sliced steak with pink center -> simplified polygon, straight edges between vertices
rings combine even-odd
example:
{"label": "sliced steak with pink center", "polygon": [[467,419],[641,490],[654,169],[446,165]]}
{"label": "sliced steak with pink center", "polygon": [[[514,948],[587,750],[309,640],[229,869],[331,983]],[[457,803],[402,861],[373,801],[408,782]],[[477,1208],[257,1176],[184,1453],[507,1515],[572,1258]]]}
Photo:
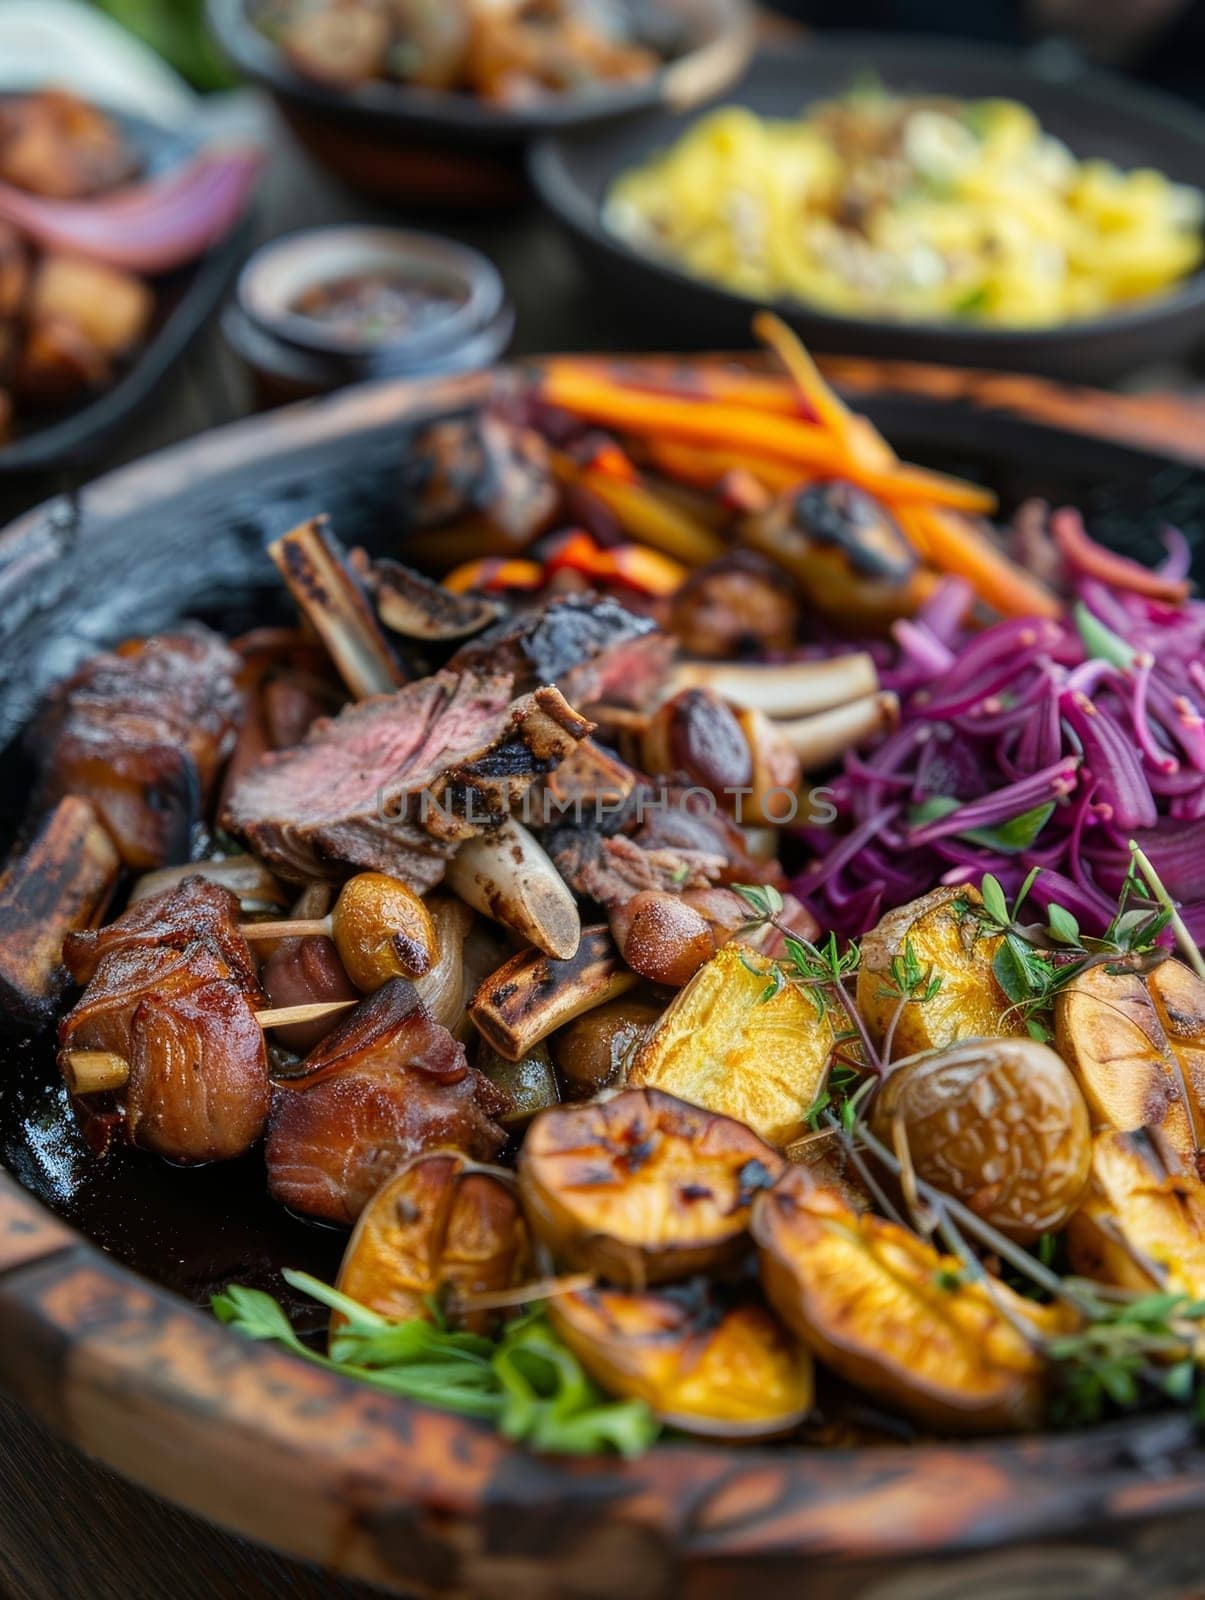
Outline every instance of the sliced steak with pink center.
{"label": "sliced steak with pink center", "polygon": [[422,893],[436,885],[458,843],[499,823],[536,777],[550,772],[593,728],[554,688],[543,687],[514,701],[508,673],[443,671],[391,694],[367,699],[315,724],[299,746],[268,754],[238,779],[228,797],[222,820],[283,876],[298,880],[342,876],[349,867],[397,875]]}

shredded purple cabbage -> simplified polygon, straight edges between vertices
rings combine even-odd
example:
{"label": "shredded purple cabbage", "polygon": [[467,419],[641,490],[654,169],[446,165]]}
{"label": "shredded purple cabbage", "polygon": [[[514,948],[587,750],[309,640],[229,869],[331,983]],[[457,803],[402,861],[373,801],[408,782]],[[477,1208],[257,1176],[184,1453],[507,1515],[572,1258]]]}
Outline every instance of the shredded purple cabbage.
{"label": "shredded purple cabbage", "polygon": [[[901,725],[870,752],[851,752],[830,788],[839,814],[833,825],[800,830],[814,858],[791,886],[826,925],[852,936],[871,928],[884,910],[945,884],[974,880],[991,871],[1012,894],[1035,864],[1043,867],[1032,892],[1038,906],[1057,902],[1075,915],[1087,933],[1104,931],[1129,863],[1128,841],[1135,838],[1150,857],[1197,940],[1205,939],[1205,604],[1193,599],[1174,606],[1071,573],[1071,602],[1061,620],[1013,619],[976,633],[962,627],[968,591],[958,579],[944,582],[915,617],[894,627],[895,650],[880,676],[901,697]],[[1165,573],[1180,578],[1188,568],[1188,548],[1179,532],[1168,530]]]}

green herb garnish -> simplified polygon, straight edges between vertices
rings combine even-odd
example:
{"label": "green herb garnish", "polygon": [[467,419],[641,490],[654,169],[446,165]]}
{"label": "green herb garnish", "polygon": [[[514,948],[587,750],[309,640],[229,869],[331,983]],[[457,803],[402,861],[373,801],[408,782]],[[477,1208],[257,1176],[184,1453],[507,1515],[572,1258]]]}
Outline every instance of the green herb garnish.
{"label": "green herb garnish", "polygon": [[613,1401],[598,1389],[551,1327],[543,1308],[535,1307],[510,1321],[496,1340],[452,1330],[440,1321],[390,1321],[304,1272],[285,1271],[286,1282],[345,1317],[332,1336],[329,1356],[311,1349],[296,1333],[280,1303],[264,1292],[233,1284],[211,1300],[216,1317],[249,1339],[276,1342],[307,1361],[384,1391],[492,1423],[505,1437],[544,1453],[592,1454],[612,1449],[631,1458],[651,1446],[661,1428],[649,1407],[639,1400]]}

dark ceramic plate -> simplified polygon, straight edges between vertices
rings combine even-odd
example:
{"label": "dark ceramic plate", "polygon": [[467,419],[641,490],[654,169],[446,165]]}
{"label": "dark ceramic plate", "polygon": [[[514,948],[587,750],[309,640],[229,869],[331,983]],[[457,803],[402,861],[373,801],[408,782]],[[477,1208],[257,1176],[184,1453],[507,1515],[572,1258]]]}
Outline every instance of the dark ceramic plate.
{"label": "dark ceramic plate", "polygon": [[[156,295],[156,307],[147,340],[107,388],[67,408],[17,418],[13,441],[0,447],[0,477],[45,471],[69,462],[74,466],[94,461],[124,426],[131,422],[186,351],[217,306],[250,242],[249,224],[239,224],[195,263],[152,280]],[[189,134],[120,111],[109,112],[142,156],[144,172],[152,174],[167,170],[192,156],[199,142]]]}
{"label": "dark ceramic plate", "polygon": [[216,39],[240,71],[273,94],[297,134],[317,158],[353,185],[390,197],[412,197],[452,205],[510,197],[516,190],[515,154],[521,144],[538,134],[579,126],[608,127],[617,119],[654,106],[686,108],[720,93],[737,77],[753,50],[752,20],[748,0],[639,0],[633,11],[637,32],[668,57],[663,68],[638,84],[595,87],[548,97],[529,107],[508,109],[491,105],[471,95],[375,81],[345,91],[325,87],[295,71],[277,47],[249,20],[250,0],[207,0],[207,16]]}
{"label": "dark ceramic plate", "polygon": [[[1205,1464],[1190,1416],[1156,1416],[1076,1435],[868,1450],[663,1445],[636,1462],[528,1457],[476,1424],[364,1389],[225,1331],[193,1307],[229,1278],[275,1287],[282,1262],[330,1273],[341,1240],[269,1205],[259,1158],[190,1173],[129,1151],[102,1165],[84,1152],[62,1104],[47,1037],[0,1046],[0,1385],[94,1456],[150,1488],[228,1527],[395,1592],[471,1600],[718,1600],[754,1591],[764,1600],[890,1600],[1058,1594],[1061,1600],[1173,1600],[1199,1580]],[[327,509],[338,532],[377,551],[404,551],[407,519],[405,444],[419,421],[481,404],[494,380],[478,376],[361,388],[238,424],[166,451],[30,513],[0,535],[0,745],[6,782],[0,801],[16,815],[30,779],[13,741],[45,688],[97,647],[194,615],[238,630],[281,611],[283,597],[264,544],[301,517]],[[1161,521],[1178,520],[1200,549],[1205,527],[1205,470],[976,406],[973,393],[953,402],[860,391],[859,403],[911,457],[972,472],[998,487],[1007,508],[1033,492],[1079,500],[1094,531],[1138,555],[1152,553]]]}
{"label": "dark ceramic plate", "polygon": [[[945,93],[966,98],[1004,96],[1028,103],[1048,131],[1065,141],[1078,157],[1105,157],[1126,168],[1151,166],[1180,181],[1198,185],[1205,170],[1205,120],[1179,102],[1142,91],[1106,74],[1058,71],[1046,57],[979,45],[886,36],[833,34],[761,52],[728,99],[769,117],[791,116],[812,101],[836,96],[870,73],[892,91]],[[569,231],[589,272],[607,280],[632,314],[634,331],[687,329],[696,348],[747,344],[754,300],[713,285],[626,243],[602,223],[602,204],[616,176],[674,141],[698,115],[655,109],[602,134],[586,130],[564,131],[540,141],[530,153],[529,172],[536,191]],[[1198,272],[1170,293],[1102,317],[1036,330],[993,329],[948,322],[919,323],[846,317],[783,299],[773,307],[818,350],[1040,372],[1081,381],[1101,381],[1163,359],[1185,360],[1205,338],[1205,272]]]}

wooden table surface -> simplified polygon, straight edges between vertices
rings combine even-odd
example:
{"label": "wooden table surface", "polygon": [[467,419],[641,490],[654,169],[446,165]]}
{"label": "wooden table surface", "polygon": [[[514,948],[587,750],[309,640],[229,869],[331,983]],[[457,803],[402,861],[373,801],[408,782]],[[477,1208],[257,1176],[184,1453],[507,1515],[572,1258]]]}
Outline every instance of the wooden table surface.
{"label": "wooden table surface", "polygon": [[[0,1399],[0,1600],[275,1600],[365,1600],[369,1592],[256,1549],[156,1500],[75,1454],[14,1406]],[[630,347],[637,307],[605,306],[593,295],[561,236],[529,205],[510,212],[467,218],[402,216],[402,221],[440,228],[486,251],[503,271],[518,313],[514,351]],[[144,417],[100,466],[0,486],[0,522],[100,471],[246,413],[251,403],[250,384],[215,330],[201,340]],[[318,222],[400,218],[352,195],[307,163],[282,127],[278,129],[256,220],[260,239]]]}

